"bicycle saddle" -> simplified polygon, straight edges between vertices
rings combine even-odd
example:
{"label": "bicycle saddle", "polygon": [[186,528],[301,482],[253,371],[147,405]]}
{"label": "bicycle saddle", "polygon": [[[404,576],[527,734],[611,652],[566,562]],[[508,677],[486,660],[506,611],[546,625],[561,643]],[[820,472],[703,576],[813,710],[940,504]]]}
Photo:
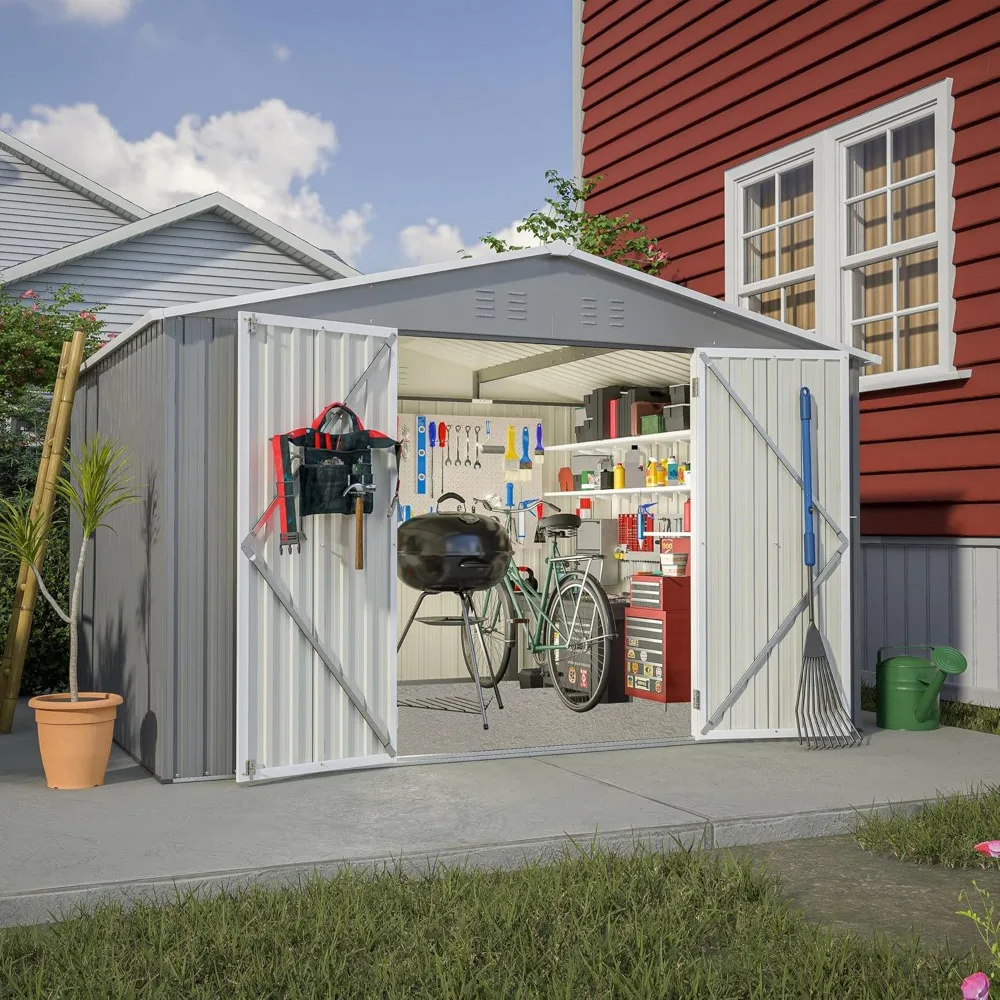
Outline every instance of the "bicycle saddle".
{"label": "bicycle saddle", "polygon": [[581,518],[575,514],[563,513],[557,513],[540,518],[537,526],[547,533],[555,533],[564,535],[573,533],[580,527]]}

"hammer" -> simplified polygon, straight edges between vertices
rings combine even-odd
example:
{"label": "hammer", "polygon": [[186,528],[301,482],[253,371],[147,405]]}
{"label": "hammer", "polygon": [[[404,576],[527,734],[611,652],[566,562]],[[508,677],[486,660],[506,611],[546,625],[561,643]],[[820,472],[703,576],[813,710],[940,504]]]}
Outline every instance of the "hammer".
{"label": "hammer", "polygon": [[376,486],[360,483],[353,483],[344,491],[344,496],[351,494],[356,495],[355,506],[355,546],[356,550],[355,569],[364,570],[364,523],[363,519],[364,513],[364,497],[366,493],[374,494]]}

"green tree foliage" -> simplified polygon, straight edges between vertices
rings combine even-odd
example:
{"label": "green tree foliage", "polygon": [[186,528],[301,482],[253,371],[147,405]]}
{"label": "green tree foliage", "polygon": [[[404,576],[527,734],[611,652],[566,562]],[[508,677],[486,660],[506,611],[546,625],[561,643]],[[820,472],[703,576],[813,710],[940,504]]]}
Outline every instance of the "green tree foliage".
{"label": "green tree foliage", "polygon": [[[658,275],[668,259],[666,252],[659,247],[657,240],[649,236],[644,223],[625,214],[614,216],[588,213],[584,207],[601,180],[601,176],[579,182],[561,177],[556,170],[546,170],[546,179],[555,194],[545,199],[546,207],[530,214],[517,227],[517,232],[529,234],[542,244],[564,241],[585,252],[599,256],[653,275]],[[508,242],[492,234],[488,234],[479,241],[498,253],[527,249]],[[464,251],[458,251],[466,258],[472,256]]]}
{"label": "green tree foliage", "polygon": [[[79,328],[87,334],[87,355],[102,344],[101,307],[85,310],[83,296],[66,284],[44,295],[34,289],[15,296],[0,289],[0,497],[12,500],[33,495],[53,387],[63,343]],[[27,696],[66,690],[70,632],[47,601],[39,599],[36,603],[29,647],[22,677],[21,694]],[[42,571],[54,598],[65,607],[69,599],[69,525],[64,502],[55,510]],[[0,558],[0,629],[4,639],[14,599],[19,560],[6,555]]]}

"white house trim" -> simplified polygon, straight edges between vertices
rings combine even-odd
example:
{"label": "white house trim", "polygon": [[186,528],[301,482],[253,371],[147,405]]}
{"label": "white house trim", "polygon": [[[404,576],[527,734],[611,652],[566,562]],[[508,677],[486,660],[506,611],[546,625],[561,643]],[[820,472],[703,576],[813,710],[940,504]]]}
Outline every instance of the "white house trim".
{"label": "white house trim", "polygon": [[[846,274],[853,267],[935,245],[938,249],[938,293],[939,365],[861,376],[861,392],[961,379],[970,373],[957,371],[954,365],[954,229],[953,102],[951,79],[947,79],[733,168],[725,173],[725,301],[740,308],[740,296],[761,290],[743,283],[741,212],[743,190],[761,176],[812,160],[814,181],[814,267],[799,280],[816,278],[816,335],[824,340],[847,343],[851,323],[850,292]],[[844,151],[868,133],[899,127],[930,112],[935,115],[935,231],[924,236],[848,258],[846,212],[847,181]],[[763,288],[785,284],[797,276],[789,274],[757,283]]]}
{"label": "white house trim", "polygon": [[0,282],[7,284],[23,280],[116,245],[195,216],[214,211],[278,249],[314,267],[316,271],[332,279],[356,276],[359,272],[221,193],[214,193],[182,204],[17,265],[0,273]]}
{"label": "white house trim", "polygon": [[147,218],[150,214],[146,210],[23,142],[7,132],[0,130],[0,147],[19,159],[40,171],[58,182],[104,206],[131,222]]}

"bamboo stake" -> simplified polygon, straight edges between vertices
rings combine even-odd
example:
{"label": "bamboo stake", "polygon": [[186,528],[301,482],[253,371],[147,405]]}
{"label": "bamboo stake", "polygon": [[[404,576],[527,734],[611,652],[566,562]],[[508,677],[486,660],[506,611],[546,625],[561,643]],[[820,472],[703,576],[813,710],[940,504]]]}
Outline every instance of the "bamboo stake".
{"label": "bamboo stake", "polygon": [[[86,334],[76,330],[71,341],[63,346],[31,510],[32,517],[38,519],[41,530],[41,542],[37,559],[39,570],[43,564],[49,527],[55,502],[55,485],[61,473],[63,457],[68,441],[72,409],[86,342]],[[26,561],[22,561],[0,672],[0,734],[9,734],[12,728],[38,591],[37,579]]]}

